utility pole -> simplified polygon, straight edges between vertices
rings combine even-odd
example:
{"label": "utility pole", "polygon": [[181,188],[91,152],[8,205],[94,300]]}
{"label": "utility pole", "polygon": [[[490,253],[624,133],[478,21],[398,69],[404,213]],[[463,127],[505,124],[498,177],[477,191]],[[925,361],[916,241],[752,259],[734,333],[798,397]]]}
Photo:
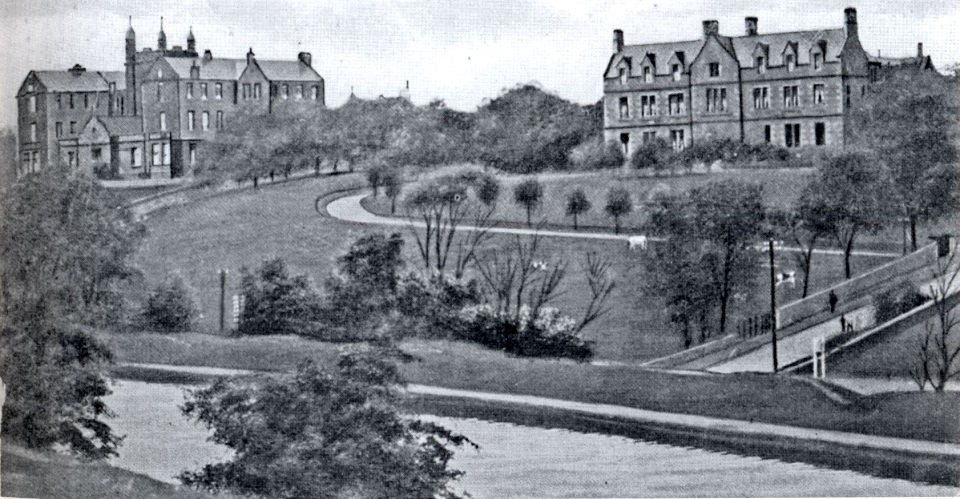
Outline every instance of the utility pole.
{"label": "utility pole", "polygon": [[770,238],[769,243],[770,269],[770,291],[771,313],[771,338],[772,352],[773,372],[778,373],[778,358],[777,345],[776,294],[775,269],[774,258],[774,240]]}
{"label": "utility pole", "polygon": [[225,332],[225,308],[226,286],[226,280],[227,272],[225,269],[221,269],[220,274],[220,289],[219,312],[219,328],[220,332]]}

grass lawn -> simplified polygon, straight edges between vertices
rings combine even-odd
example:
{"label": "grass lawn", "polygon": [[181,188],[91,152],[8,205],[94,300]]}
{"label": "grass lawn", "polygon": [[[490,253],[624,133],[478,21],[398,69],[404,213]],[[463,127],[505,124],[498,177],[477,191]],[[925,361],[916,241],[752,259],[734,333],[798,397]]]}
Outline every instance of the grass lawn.
{"label": "grass lawn", "polygon": [[[533,395],[589,402],[613,404],[647,409],[865,433],[944,441],[960,442],[960,393],[936,394],[911,393],[856,398],[852,405],[838,405],[811,386],[792,376],[746,375],[694,376],[652,371],[624,365],[601,366],[561,360],[521,359],[462,342],[410,340],[402,344],[403,349],[419,359],[401,366],[402,375],[411,383],[484,391]],[[328,366],[342,346],[290,337],[250,338],[238,339],[192,334],[188,335],[118,334],[102,334],[121,362],[161,362],[180,363],[224,368],[280,370],[289,369],[308,357]],[[118,371],[117,375],[142,379],[143,373]],[[186,382],[180,378],[169,382]]]}
{"label": "grass lawn", "polygon": [[228,499],[235,496],[227,494],[209,495],[189,488],[164,483],[146,476],[98,462],[81,462],[69,456],[31,451],[4,441],[2,452],[3,456],[1,480],[5,497],[21,497],[79,499],[101,499],[107,497],[119,497],[196,499],[217,497]]}
{"label": "grass lawn", "polygon": [[[364,234],[386,230],[380,227],[346,223],[316,214],[314,202],[318,195],[343,188],[362,186],[365,181],[360,174],[303,180],[264,188],[231,193],[172,208],[149,218],[150,235],[136,257],[136,263],[144,272],[149,285],[159,282],[169,273],[178,271],[194,289],[203,314],[198,329],[202,332],[216,332],[218,327],[219,269],[228,269],[228,297],[237,293],[239,284],[238,268],[245,266],[252,267],[271,257],[282,257],[295,273],[306,273],[317,283],[321,283],[334,267],[336,257],[344,252],[352,241]],[[554,305],[574,316],[580,315],[587,295],[582,272],[585,252],[596,251],[613,259],[617,286],[610,300],[611,313],[591,325],[585,332],[587,338],[596,342],[597,358],[633,361],[648,359],[674,352],[683,347],[679,335],[671,332],[660,302],[643,297],[641,280],[638,274],[639,255],[628,250],[624,242],[543,238],[544,257],[564,260],[570,264],[563,292]],[[842,259],[834,256],[818,256],[815,262],[811,290],[820,289],[842,277]],[[738,307],[746,313],[756,313],[766,309],[767,293],[762,276],[756,295]],[[408,231],[402,231],[407,241],[405,254],[410,269],[420,265],[414,242]],[[513,241],[513,236],[495,235],[483,251],[500,251]],[[854,261],[855,271],[860,272],[882,263],[883,259],[872,257],[856,257]],[[798,296],[799,290],[784,287],[779,291],[782,304]],[[794,269],[791,255],[781,255],[780,267]]]}

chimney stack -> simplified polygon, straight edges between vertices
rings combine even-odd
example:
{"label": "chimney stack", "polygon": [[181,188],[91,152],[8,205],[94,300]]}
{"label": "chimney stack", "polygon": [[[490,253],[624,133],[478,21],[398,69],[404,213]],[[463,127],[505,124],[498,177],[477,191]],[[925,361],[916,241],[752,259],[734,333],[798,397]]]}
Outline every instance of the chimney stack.
{"label": "chimney stack", "polygon": [[254,61],[254,57],[255,55],[251,47],[246,55],[246,60],[248,65],[252,63]]}
{"label": "chimney stack", "polygon": [[298,55],[298,60],[302,62],[307,66],[311,66],[312,61],[312,57],[311,53],[307,52],[300,52]]}
{"label": "chimney stack", "polygon": [[703,31],[704,37],[708,37],[712,35],[719,35],[719,22],[716,20],[706,20],[702,22],[703,26]]}
{"label": "chimney stack", "polygon": [[858,32],[857,13],[856,9],[852,7],[849,7],[844,10],[845,17],[845,21],[846,33],[847,37],[858,37]]}
{"label": "chimney stack", "polygon": [[623,31],[619,29],[615,29],[613,33],[613,49],[614,53],[618,53],[622,51],[624,46],[624,36]]}
{"label": "chimney stack", "polygon": [[745,30],[746,36],[756,36],[758,33],[758,17],[745,17]]}
{"label": "chimney stack", "polygon": [[918,58],[922,58],[924,57],[923,50],[923,44],[922,42],[917,44],[917,56]]}
{"label": "chimney stack", "polygon": [[212,55],[212,51],[209,49],[205,49],[203,57],[204,61],[211,61],[213,57]]}

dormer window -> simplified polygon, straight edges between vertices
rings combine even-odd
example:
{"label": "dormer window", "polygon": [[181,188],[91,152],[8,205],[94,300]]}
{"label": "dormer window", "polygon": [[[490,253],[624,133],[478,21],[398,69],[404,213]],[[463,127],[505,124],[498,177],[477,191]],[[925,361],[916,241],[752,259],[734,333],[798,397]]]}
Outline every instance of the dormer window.
{"label": "dormer window", "polygon": [[785,56],[785,64],[787,68],[788,71],[791,72],[795,69],[796,64],[795,60],[795,56],[792,54],[788,54],[786,55]]}
{"label": "dormer window", "polygon": [[652,67],[646,66],[643,69],[643,74],[644,82],[648,83],[652,83],[653,79]]}
{"label": "dormer window", "polygon": [[756,56],[756,65],[758,72],[762,74],[766,72],[766,58],[762,56],[758,56],[757,58]]}
{"label": "dormer window", "polygon": [[814,70],[821,70],[823,65],[823,54],[819,53],[814,53],[813,56],[813,64]]}
{"label": "dormer window", "polygon": [[672,77],[673,81],[680,81],[681,77],[681,66],[678,64],[673,64],[671,69]]}
{"label": "dormer window", "polygon": [[720,64],[717,62],[711,62],[713,63],[709,63],[709,76],[712,77],[719,77],[720,75]]}
{"label": "dormer window", "polygon": [[620,68],[619,71],[619,76],[620,82],[622,85],[626,85],[628,80],[628,76],[627,71],[625,68]]}

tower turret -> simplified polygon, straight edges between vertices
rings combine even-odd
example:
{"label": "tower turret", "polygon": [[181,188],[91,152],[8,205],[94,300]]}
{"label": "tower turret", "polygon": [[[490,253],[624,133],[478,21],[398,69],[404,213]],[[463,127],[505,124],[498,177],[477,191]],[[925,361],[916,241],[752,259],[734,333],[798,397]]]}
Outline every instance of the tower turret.
{"label": "tower turret", "polygon": [[187,37],[187,50],[191,52],[196,52],[196,40],[194,35],[192,31],[192,25]]}
{"label": "tower turret", "polygon": [[133,59],[135,55],[136,51],[136,37],[135,32],[132,26],[132,15],[129,19],[130,24],[126,33],[125,40],[125,54],[128,61]]}
{"label": "tower turret", "polygon": [[160,30],[158,36],[158,42],[157,49],[161,51],[165,51],[167,46],[166,43],[166,36],[163,29],[163,17],[161,17],[161,23]]}

